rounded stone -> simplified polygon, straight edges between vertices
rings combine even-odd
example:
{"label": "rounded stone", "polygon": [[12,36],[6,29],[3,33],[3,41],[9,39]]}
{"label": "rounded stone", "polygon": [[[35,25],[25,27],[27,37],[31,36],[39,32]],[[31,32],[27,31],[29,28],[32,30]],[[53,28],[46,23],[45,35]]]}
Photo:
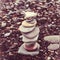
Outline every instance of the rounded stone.
{"label": "rounded stone", "polygon": [[37,36],[31,39],[27,38],[24,36],[23,37],[22,41],[25,42],[34,42],[38,40],[38,36],[40,35],[37,35]]}
{"label": "rounded stone", "polygon": [[59,49],[59,44],[51,44],[48,46],[48,50],[53,50],[51,51]]}
{"label": "rounded stone", "polygon": [[12,33],[8,32],[10,33],[5,33],[4,36],[5,37],[11,36],[9,35]]}
{"label": "rounded stone", "polygon": [[19,30],[23,33],[27,33],[33,31],[35,28],[35,26],[30,28],[27,28],[21,25],[19,28]]}
{"label": "rounded stone", "polygon": [[39,36],[39,28],[37,27],[31,32],[26,34],[24,33],[21,34],[27,38],[31,39],[37,36],[38,34]]}
{"label": "rounded stone", "polygon": [[60,39],[59,40],[59,35],[50,35],[52,36],[48,36],[44,37],[44,40],[52,43],[59,43]]}

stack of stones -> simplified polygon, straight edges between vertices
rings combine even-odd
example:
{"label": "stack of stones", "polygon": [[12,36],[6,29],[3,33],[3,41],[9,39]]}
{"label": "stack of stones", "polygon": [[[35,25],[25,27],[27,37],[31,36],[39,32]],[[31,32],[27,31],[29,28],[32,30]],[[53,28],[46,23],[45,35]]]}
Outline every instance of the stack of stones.
{"label": "stack of stones", "polygon": [[[36,20],[26,20],[22,22],[22,25],[19,27],[19,29],[21,32],[22,33],[22,36],[23,37],[22,40],[24,43],[19,47],[18,53],[20,53],[20,54],[25,54],[25,55],[37,55],[39,53],[39,48],[40,47],[39,44],[37,43],[38,37],[39,36],[39,27],[36,25],[37,24],[37,21]],[[36,16],[36,13],[33,13],[33,12],[25,12],[28,13],[28,15],[26,15],[26,17],[28,16],[28,17]],[[32,14],[32,15],[31,14]],[[31,16],[30,16],[31,15]]]}

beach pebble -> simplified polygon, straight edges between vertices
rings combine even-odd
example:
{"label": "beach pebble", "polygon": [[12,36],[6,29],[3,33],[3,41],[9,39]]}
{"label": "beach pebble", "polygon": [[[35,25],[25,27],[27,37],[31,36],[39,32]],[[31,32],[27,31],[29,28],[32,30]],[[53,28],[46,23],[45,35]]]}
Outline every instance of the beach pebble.
{"label": "beach pebble", "polygon": [[37,13],[33,12],[28,12],[30,11],[25,12],[24,10],[25,16],[25,18],[34,17],[38,16],[37,15]]}
{"label": "beach pebble", "polygon": [[11,33],[9,32],[7,33],[6,34],[5,32],[4,37],[6,37],[10,36]]}
{"label": "beach pebble", "polygon": [[5,27],[6,26],[6,22],[1,22],[1,27]]}
{"label": "beach pebble", "polygon": [[59,44],[50,44],[48,47],[49,50],[55,50],[59,49]]}

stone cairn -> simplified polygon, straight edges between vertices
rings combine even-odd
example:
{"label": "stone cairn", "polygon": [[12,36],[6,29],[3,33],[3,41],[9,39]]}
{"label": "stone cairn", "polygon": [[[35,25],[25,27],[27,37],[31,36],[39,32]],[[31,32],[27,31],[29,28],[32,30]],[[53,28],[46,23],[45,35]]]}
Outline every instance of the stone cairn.
{"label": "stone cairn", "polygon": [[[39,34],[39,27],[35,24],[37,24],[37,22],[34,18],[33,20],[24,20],[19,28],[20,32],[21,30],[22,36],[22,41],[24,42],[19,48],[18,53],[26,55],[35,55],[39,54],[39,48],[40,46],[37,42]],[[36,17],[37,15],[37,13],[31,12],[25,12],[25,18],[27,18]]]}

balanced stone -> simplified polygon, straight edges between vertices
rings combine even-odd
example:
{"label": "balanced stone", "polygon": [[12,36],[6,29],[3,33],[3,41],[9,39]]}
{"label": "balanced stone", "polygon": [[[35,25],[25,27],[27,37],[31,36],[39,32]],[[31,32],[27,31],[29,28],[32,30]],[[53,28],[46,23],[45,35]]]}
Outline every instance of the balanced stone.
{"label": "balanced stone", "polygon": [[25,34],[26,33],[22,33],[23,35],[24,36],[31,39],[37,36],[38,34],[39,36],[39,28],[37,26],[32,32]]}
{"label": "balanced stone", "polygon": [[50,35],[52,36],[48,36],[44,37],[44,40],[52,43],[59,43],[60,39],[59,40],[59,35]]}
{"label": "balanced stone", "polygon": [[38,36],[40,35],[37,35],[37,36],[31,39],[27,38],[24,36],[23,37],[22,41],[25,42],[34,42],[38,40]]}
{"label": "balanced stone", "polygon": [[35,51],[36,50],[38,46],[36,42],[33,43],[29,42],[31,43],[24,43],[24,48],[28,51]]}
{"label": "balanced stone", "polygon": [[30,28],[27,28],[21,25],[19,28],[20,31],[24,33],[27,33],[33,31],[35,28],[35,26]]}
{"label": "balanced stone", "polygon": [[26,11],[24,11],[25,15],[25,19],[31,17],[33,17],[37,16],[37,13],[33,12],[28,11],[30,12]]}
{"label": "balanced stone", "polygon": [[59,49],[59,44],[51,44],[48,46],[48,50],[53,50],[51,51]]}
{"label": "balanced stone", "polygon": [[29,27],[27,28],[35,26],[37,24],[36,20],[32,20],[32,22],[27,21],[23,21],[22,24],[24,27]]}
{"label": "balanced stone", "polygon": [[29,51],[31,52],[27,51],[24,47],[24,44],[22,44],[19,48],[18,53],[26,55],[30,55],[33,56],[39,54],[39,50],[40,46],[37,42],[37,50],[33,51]]}

